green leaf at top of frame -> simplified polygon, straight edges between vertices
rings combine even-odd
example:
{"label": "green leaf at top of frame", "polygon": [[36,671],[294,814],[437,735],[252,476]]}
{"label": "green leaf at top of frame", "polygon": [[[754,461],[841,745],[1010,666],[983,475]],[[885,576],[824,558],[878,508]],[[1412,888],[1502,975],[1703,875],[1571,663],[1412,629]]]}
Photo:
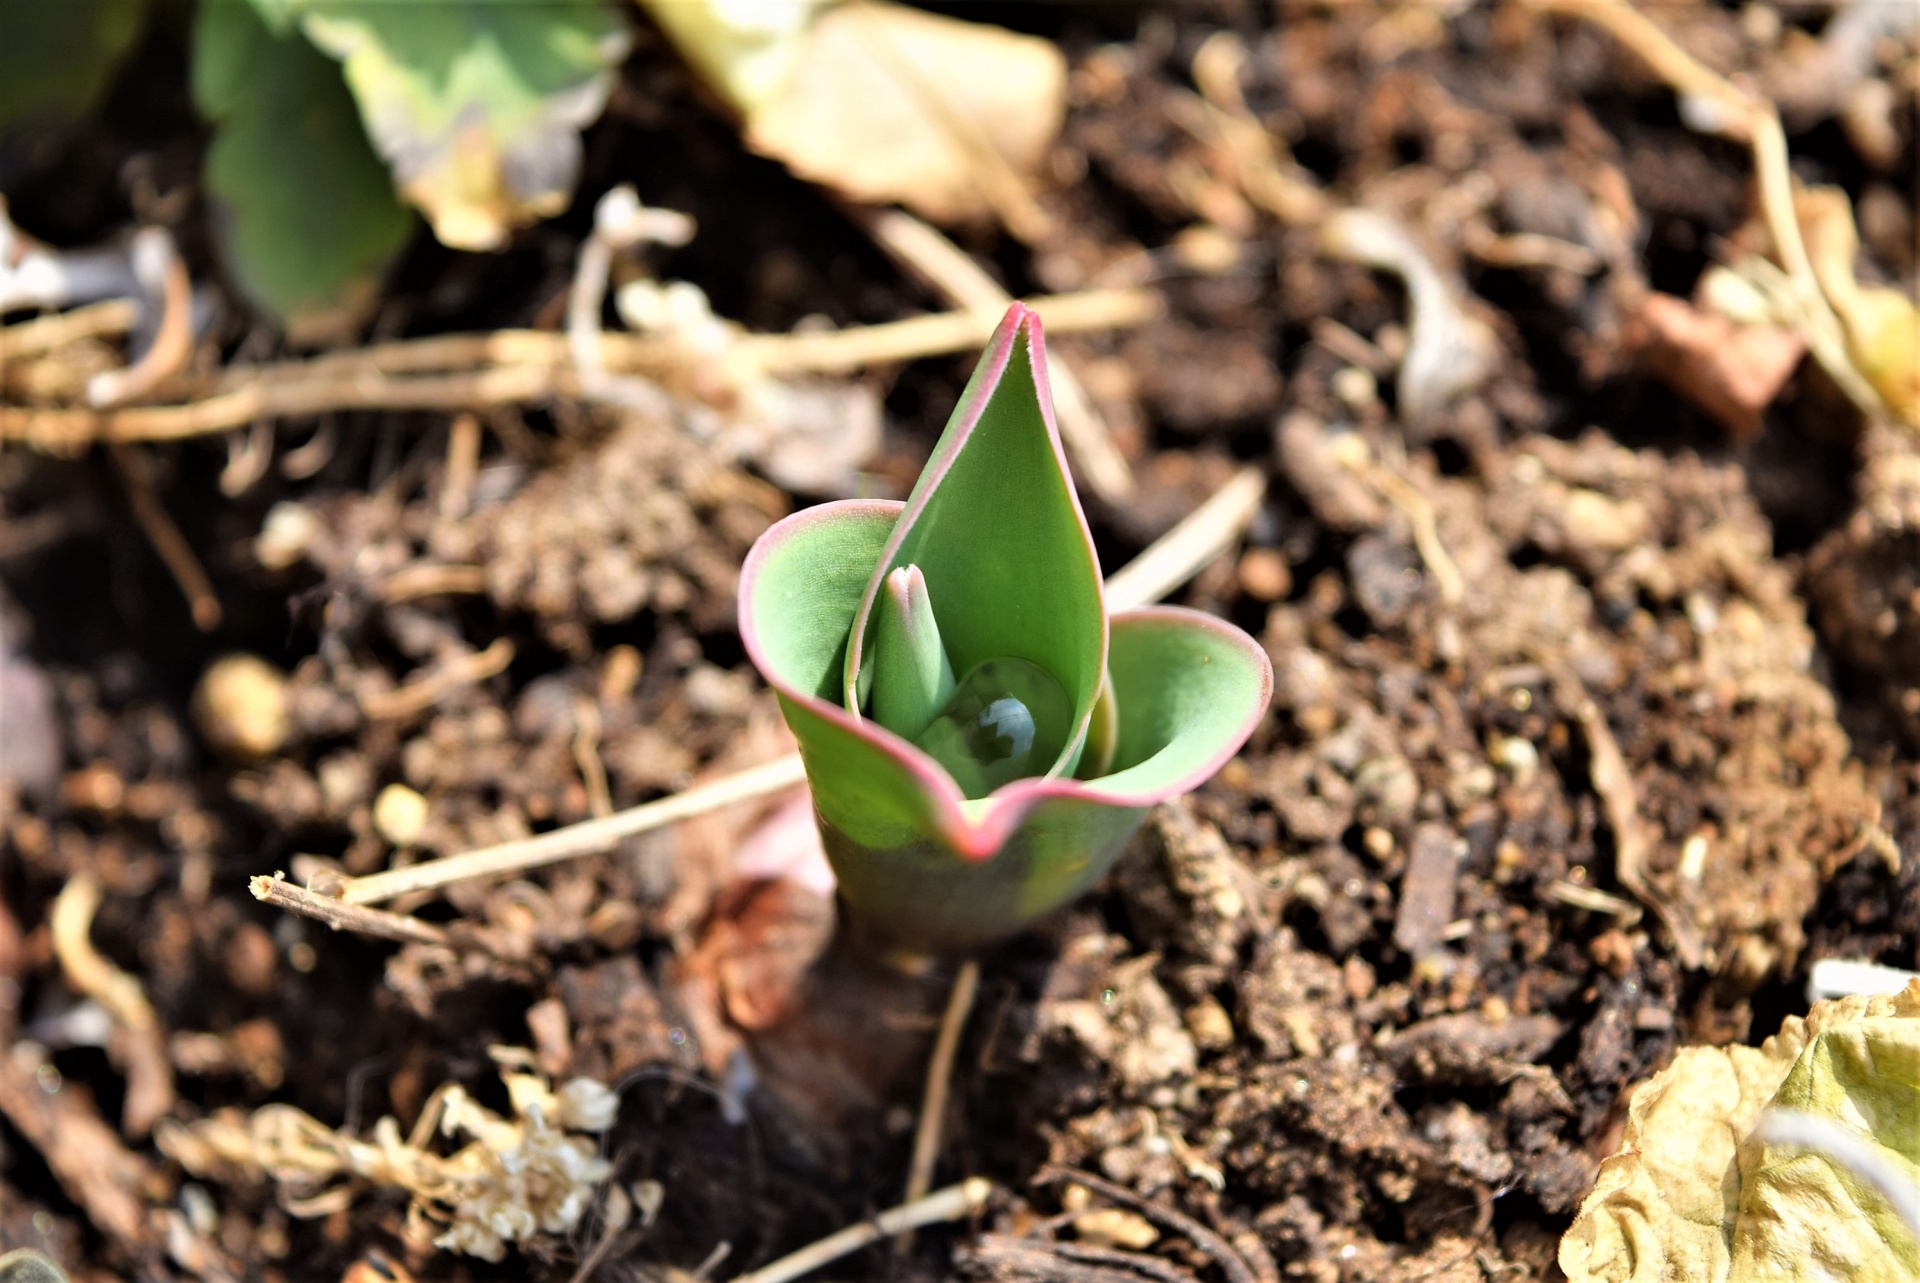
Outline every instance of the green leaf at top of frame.
{"label": "green leaf at top of frame", "polygon": [[600,115],[631,37],[623,18],[600,0],[419,0],[373,4],[362,0],[254,0],[274,11],[293,15],[313,45],[340,61],[369,136],[391,170],[395,188],[427,217],[440,241],[454,249],[498,249],[515,227],[561,212],[570,201],[582,163],[581,129]]}
{"label": "green leaf at top of frame", "polygon": [[256,8],[239,0],[202,0],[195,18],[192,88],[197,108],[215,125],[203,172],[222,256],[235,283],[251,302],[287,325],[295,339],[323,337],[355,319],[373,301],[382,274],[412,232],[413,218],[396,200],[384,166],[369,145],[337,67],[292,29],[276,34]]}
{"label": "green leaf at top of frame", "polygon": [[85,115],[98,101],[143,26],[147,0],[8,0],[0,5],[0,126]]}

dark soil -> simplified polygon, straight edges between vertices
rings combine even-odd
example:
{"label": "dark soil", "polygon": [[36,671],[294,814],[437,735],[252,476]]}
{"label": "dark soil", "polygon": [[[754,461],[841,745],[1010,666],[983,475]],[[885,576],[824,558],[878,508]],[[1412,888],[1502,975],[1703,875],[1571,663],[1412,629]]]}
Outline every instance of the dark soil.
{"label": "dark soil", "polygon": [[[1539,1278],[1617,1132],[1626,1092],[1688,1042],[1758,1041],[1798,1009],[1810,961],[1832,955],[1920,967],[1920,601],[1913,437],[1856,425],[1810,362],[1744,441],[1643,372],[1625,335],[1636,290],[1686,295],[1750,218],[1747,154],[1684,128],[1668,91],[1596,30],[1481,4],[1446,22],[1427,6],[1217,5],[1160,9],[1000,6],[989,16],[1059,39],[1073,63],[1073,108],[1051,167],[1056,237],[1029,248],[979,228],[958,236],[1018,294],[1153,280],[1168,314],[1136,331],[1054,340],[1103,409],[1142,484],[1125,509],[1088,500],[1107,568],[1120,566],[1247,461],[1269,470],[1269,497],[1244,546],[1202,571],[1178,599],[1248,627],[1273,657],[1275,704],[1243,754],[1193,797],[1161,809],[1095,895],[982,958],[982,989],[957,1064],[941,1180],[987,1175],[1003,1189],[980,1221],[853,1257],[830,1277],[1130,1280]],[[0,451],[0,764],[20,781],[0,810],[0,1248],[42,1247],[90,1278],[370,1279],[373,1256],[419,1277],[572,1279],[601,1222],[493,1265],[405,1245],[405,1198],[372,1187],[324,1217],[292,1217],[259,1179],[195,1179],[121,1117],[132,1096],[126,1043],[102,1037],[61,974],[47,916],[72,878],[103,890],[91,940],[152,1002],[177,1083],[173,1126],[284,1102],[357,1137],[391,1114],[406,1128],[445,1081],[504,1108],[488,1047],[532,1046],[547,1073],[617,1085],[624,1104],[604,1147],[623,1183],[658,1182],[658,1218],[624,1231],[595,1278],[678,1280],[725,1244],[724,1278],[899,1202],[929,1030],[952,968],[905,976],[835,945],[824,904],[731,878],[732,854],[768,808],[736,808],[508,883],[400,906],[485,946],[394,944],[327,929],[254,901],[249,875],[373,872],[396,856],[373,803],[396,783],[427,801],[402,859],[445,855],[591,817],[599,788],[623,808],[785,752],[778,712],[733,629],[739,561],[760,530],[804,503],[671,420],[562,403],[489,414],[468,503],[447,508],[451,415],[359,413],[278,425],[274,466],[223,490],[224,440],[147,451],[155,487],[211,578],[225,622],[204,634],[138,523],[108,455]],[[416,244],[391,283],[380,337],[553,324],[596,197],[620,180],[700,221],[700,236],[651,264],[755,330],[883,321],[936,307],[829,198],[750,154],[659,43],[643,36],[588,153],[576,207],[488,259]],[[1183,118],[1196,50],[1220,30],[1244,42],[1246,102],[1335,200],[1394,213],[1475,293],[1502,357],[1480,392],[1404,429],[1390,375],[1408,329],[1398,281],[1331,259],[1245,198]],[[163,10],[97,121],[0,150],[0,190],[27,231],[64,245],[111,234],[135,213],[176,226],[199,280],[211,281],[178,15]],[[1874,169],[1829,118],[1788,115],[1799,176],[1844,186],[1864,216],[1864,274],[1912,287],[1914,130],[1891,171]],[[887,428],[859,483],[868,494],[904,493],[972,365],[962,357],[873,372]],[[286,674],[287,729],[264,755],[222,753],[193,706],[204,673],[227,652],[257,654]],[[1720,69],[1768,69],[1805,15],[1699,5],[1672,15],[1682,41]],[[1583,245],[1597,269],[1501,264],[1471,249],[1465,225]],[[396,706],[393,692],[507,640],[512,660],[424,705]],[[408,572],[481,565],[457,592],[410,593]],[[1091,1204],[1135,1219],[1087,1219],[1053,1166],[1088,1172]],[[1205,221],[1235,247],[1209,269],[1181,233]]]}

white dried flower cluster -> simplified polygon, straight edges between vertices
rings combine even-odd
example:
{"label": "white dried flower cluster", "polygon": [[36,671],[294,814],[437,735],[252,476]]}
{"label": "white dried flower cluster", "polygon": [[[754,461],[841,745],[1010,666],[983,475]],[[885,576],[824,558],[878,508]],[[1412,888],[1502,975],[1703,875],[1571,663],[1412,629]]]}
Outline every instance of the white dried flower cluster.
{"label": "white dried flower cluster", "polygon": [[[279,1184],[284,1205],[297,1216],[324,1216],[351,1203],[355,1180],[404,1189],[411,1195],[407,1232],[413,1240],[498,1262],[508,1246],[538,1234],[572,1231],[613,1169],[586,1134],[604,1131],[614,1123],[619,1098],[600,1082],[578,1077],[553,1090],[545,1077],[529,1070],[532,1054],[517,1048],[493,1048],[510,1101],[511,1118],[480,1105],[460,1085],[444,1084],[430,1099],[410,1136],[403,1137],[396,1119],[382,1117],[367,1140],[341,1135],[293,1107],[272,1104],[247,1117],[225,1113],[188,1126],[164,1125],[155,1138],[162,1149],[196,1176],[235,1179],[269,1177]],[[444,1156],[427,1148],[435,1134],[467,1143]]]}
{"label": "white dried flower cluster", "polygon": [[432,1240],[437,1246],[496,1262],[504,1255],[506,1243],[526,1240],[538,1232],[565,1233],[575,1226],[590,1204],[597,1186],[612,1174],[612,1165],[598,1155],[596,1144],[571,1130],[602,1131],[612,1124],[619,1101],[606,1087],[590,1079],[573,1079],[555,1093],[539,1075],[504,1073],[515,1117],[508,1121],[481,1106],[456,1085],[447,1091],[439,1130],[448,1137],[471,1136],[472,1142],[442,1162],[448,1186],[434,1192],[432,1207],[420,1210],[433,1219],[447,1218],[447,1228]]}

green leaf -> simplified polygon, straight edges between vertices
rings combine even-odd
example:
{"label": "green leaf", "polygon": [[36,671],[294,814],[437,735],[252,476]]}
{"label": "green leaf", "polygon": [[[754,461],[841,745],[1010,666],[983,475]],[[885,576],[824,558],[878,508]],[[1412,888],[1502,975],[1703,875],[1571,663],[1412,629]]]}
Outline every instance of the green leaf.
{"label": "green leaf", "polygon": [[1082,749],[1106,662],[1106,624],[1097,556],[1069,474],[1046,387],[1043,351],[1034,342],[1038,319],[1017,303],[1002,321],[913,491],[863,598],[847,660],[846,689],[857,690],[866,641],[874,635],[873,609],[887,571],[909,564],[920,567],[953,671],[964,675],[986,660],[1009,656],[1033,662],[1060,683],[1074,707],[1072,730],[1049,776],[1072,771]]}
{"label": "green leaf", "polygon": [[871,714],[881,725],[907,739],[917,738],[954,691],[955,680],[931,606],[925,579],[918,567],[906,566],[888,573],[879,599]]}
{"label": "green leaf", "polygon": [[1196,787],[1221,767],[1240,747],[1266,710],[1272,691],[1272,669],[1264,651],[1240,629],[1203,613],[1175,607],[1156,607],[1114,615],[1109,663],[1118,714],[1113,761],[1109,771],[1086,785],[1093,794],[1118,801],[1161,800]]}
{"label": "green leaf", "polygon": [[754,661],[774,685],[806,761],[817,810],[864,845],[877,848],[913,842],[937,829],[932,797],[937,771],[930,762],[917,772],[908,756],[911,747],[888,732],[884,740],[846,713],[842,705],[842,672],[848,634],[874,566],[899,515],[901,504],[847,500],[806,510],[777,524],[753,547],[742,575],[741,630]]}
{"label": "green leaf", "polygon": [[1024,779],[983,801],[969,803],[926,755],[872,720],[856,721],[842,701],[845,645],[864,589],[901,511],[901,504],[850,500],[806,510],[774,526],[752,550],[742,576],[740,626],[751,657],[774,687],[803,754],[824,841],[845,899],[868,935],[927,949],[964,948],[1003,936],[1079,895],[1104,873],[1152,804],[1200,784],[1233,754],[1266,710],[1272,673],[1259,646],[1233,626],[1196,612],[1164,607],[1124,614],[1113,619],[1111,665],[1116,708],[1115,773],[1094,781]]}
{"label": "green leaf", "polygon": [[11,0],[0,4],[0,125],[84,116],[96,104],[144,23],[146,0]]}
{"label": "green leaf", "polygon": [[333,328],[372,301],[382,273],[411,233],[413,218],[395,199],[384,168],[370,149],[337,67],[292,30],[276,36],[252,6],[235,0],[207,0],[198,7],[194,31],[193,93],[197,107],[216,127],[205,161],[205,184],[214,204],[216,235],[233,280],[250,301],[297,332]]}
{"label": "green leaf", "polygon": [[570,200],[582,164],[579,130],[599,116],[630,38],[619,16],[599,0],[445,0],[371,4],[361,0],[273,0],[291,7],[314,44],[343,63],[345,75],[374,146],[390,165],[397,189],[426,215],[439,239],[452,248],[481,250],[499,248],[513,228],[562,211]]}
{"label": "green leaf", "polygon": [[[819,505],[777,523],[754,546],[741,573],[740,628],[749,656],[773,686],[803,756],[822,838],[856,929],[878,942],[922,950],[972,947],[1010,933],[1080,894],[1105,871],[1153,804],[1201,783],[1239,748],[1267,708],[1273,680],[1267,656],[1247,634],[1213,617],[1171,607],[1132,612],[1112,619],[1110,638],[1092,548],[1063,464],[1044,392],[1044,355],[1035,321],[1016,304],[908,504],[855,501]],[[934,756],[895,732],[912,721],[861,717],[857,699],[863,673],[928,662],[934,629],[915,620],[931,614],[964,693],[983,659],[1040,666],[1073,686],[1080,740],[1095,738],[1084,759],[1092,779],[1069,778],[1073,752],[1063,753],[1051,773],[1020,777],[971,800]],[[871,632],[874,655],[863,672],[854,642]],[[918,603],[905,566],[922,569],[927,593]]]}

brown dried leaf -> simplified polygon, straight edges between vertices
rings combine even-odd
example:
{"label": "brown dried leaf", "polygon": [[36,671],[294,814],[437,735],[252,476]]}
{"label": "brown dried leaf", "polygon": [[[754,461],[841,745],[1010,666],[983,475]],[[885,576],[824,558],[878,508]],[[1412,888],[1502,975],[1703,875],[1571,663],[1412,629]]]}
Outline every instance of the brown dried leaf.
{"label": "brown dried leaf", "polygon": [[1805,342],[1791,330],[1767,324],[1743,324],[1668,294],[1650,293],[1640,308],[1636,341],[1644,366],[1742,440],[1760,434],[1763,414],[1793,374],[1805,351]]}
{"label": "brown dried leaf", "polygon": [[796,174],[864,202],[898,201],[935,222],[967,221],[995,213],[1038,216],[1020,180],[1042,160],[1065,118],[1065,59],[1051,42],[891,4],[859,2],[826,11],[809,29],[798,65],[785,90],[748,114],[744,132],[752,149],[785,162]]}
{"label": "brown dried leaf", "polygon": [[1810,1277],[1886,1280],[1910,1278],[1920,1263],[1920,1246],[1868,1186],[1821,1154],[1761,1144],[1749,1138],[1769,1105],[1816,1113],[1866,1135],[1888,1163],[1912,1179],[1918,1145],[1910,1067],[1920,1055],[1920,981],[1899,994],[1818,1002],[1806,1018],[1791,1017],[1760,1047],[1690,1047],[1633,1094],[1620,1151],[1603,1162],[1596,1185],[1561,1244],[1558,1261],[1571,1283],[1657,1283],[1680,1279],[1712,1283],[1780,1283]]}

